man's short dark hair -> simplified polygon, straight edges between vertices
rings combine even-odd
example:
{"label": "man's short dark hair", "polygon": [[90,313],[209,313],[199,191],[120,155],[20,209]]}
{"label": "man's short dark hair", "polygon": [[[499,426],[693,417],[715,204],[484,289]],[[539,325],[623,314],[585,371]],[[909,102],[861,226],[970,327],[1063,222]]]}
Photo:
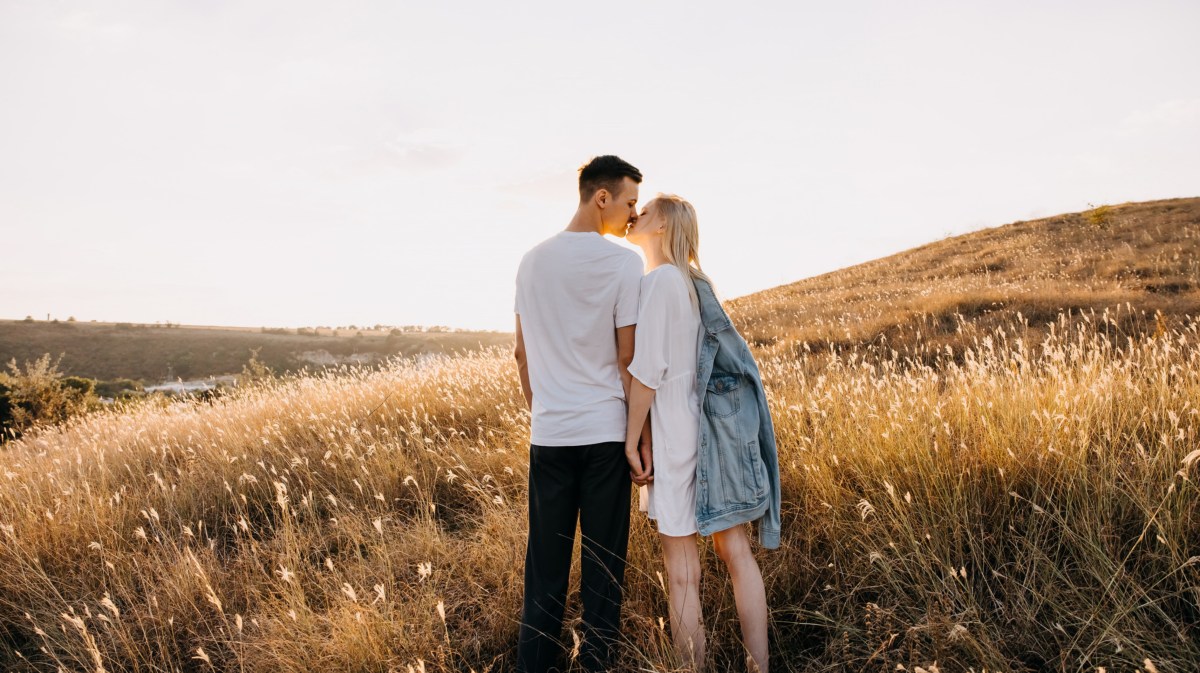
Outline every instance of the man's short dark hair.
{"label": "man's short dark hair", "polygon": [[643,177],[641,172],[634,166],[614,155],[602,155],[594,158],[579,168],[579,189],[581,202],[590,198],[600,189],[607,189],[614,197],[618,196],[618,190],[623,178],[628,177],[636,183],[641,183]]}

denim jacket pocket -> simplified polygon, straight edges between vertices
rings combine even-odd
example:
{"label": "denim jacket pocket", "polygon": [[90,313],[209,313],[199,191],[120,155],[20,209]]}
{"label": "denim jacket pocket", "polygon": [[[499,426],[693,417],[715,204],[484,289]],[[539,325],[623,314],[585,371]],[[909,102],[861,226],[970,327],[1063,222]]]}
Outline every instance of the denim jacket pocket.
{"label": "denim jacket pocket", "polygon": [[766,467],[761,457],[757,439],[752,439],[747,442],[745,458],[746,462],[744,466],[745,485],[748,491],[754,494],[755,499],[762,498],[767,494],[768,478]]}
{"label": "denim jacket pocket", "polygon": [[741,409],[741,392],[739,388],[739,377],[732,374],[713,374],[709,380],[706,393],[704,397],[704,411],[710,418],[724,418],[735,414]]}

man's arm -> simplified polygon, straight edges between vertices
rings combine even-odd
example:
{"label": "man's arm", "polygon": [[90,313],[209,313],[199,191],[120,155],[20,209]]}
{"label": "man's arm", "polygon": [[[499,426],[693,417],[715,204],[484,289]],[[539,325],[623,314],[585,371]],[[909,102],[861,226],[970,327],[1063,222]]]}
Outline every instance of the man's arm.
{"label": "man's arm", "polygon": [[[532,392],[529,380],[527,360],[525,348],[521,326],[520,315],[516,313],[516,330],[514,356],[516,360],[522,388],[523,394],[529,409],[532,410]],[[626,378],[630,377],[627,370],[623,370]]]}
{"label": "man's arm", "polygon": [[[632,413],[633,376],[628,372],[628,366],[633,362],[636,324],[628,326],[617,328],[616,333],[618,352],[618,365],[627,404],[627,413]],[[649,473],[652,467],[652,443],[651,424],[647,415],[642,422],[638,447],[641,464],[646,465],[645,472]],[[654,479],[648,475],[634,478],[636,484],[643,485]]]}
{"label": "man's arm", "polygon": [[635,334],[636,324],[616,328],[617,351],[618,357],[618,367],[626,402],[628,407],[632,377],[628,370],[628,366],[632,363],[634,355]]}

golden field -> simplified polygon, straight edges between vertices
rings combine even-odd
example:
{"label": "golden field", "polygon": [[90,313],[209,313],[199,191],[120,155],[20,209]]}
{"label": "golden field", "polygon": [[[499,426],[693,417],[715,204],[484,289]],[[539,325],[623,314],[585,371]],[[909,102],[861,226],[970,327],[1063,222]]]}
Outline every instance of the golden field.
{"label": "golden field", "polygon": [[[980,253],[979,240],[952,255],[943,249],[937,279],[908,278],[916,251],[729,302],[731,316],[756,349],[778,436],[783,494],[783,547],[758,551],[772,611],[772,666],[774,671],[1188,671],[1200,668],[1200,322],[1187,306],[1196,301],[1197,201],[1187,200],[1183,216],[1157,238],[1167,252],[1158,272],[1191,284],[1163,293],[1118,276],[1141,255],[1094,261],[1096,281],[1071,279],[1077,268],[1021,282],[1014,267],[1051,268],[1049,260],[1130,230],[1133,250],[1147,230],[1120,219],[1149,204],[1114,207],[1107,222],[1093,223],[1085,214],[1048,231],[1075,241],[1075,249],[1028,230],[1028,246],[1011,250],[1004,282],[978,281],[974,272],[945,270]],[[398,358],[379,370],[349,368],[261,383],[206,403],[148,403],[125,412],[101,411],[0,447],[0,667],[14,671],[505,671],[513,665],[524,553],[528,419],[509,348],[498,347],[416,363]],[[635,511],[627,577],[622,670],[674,671],[656,533]],[[702,587],[713,670],[744,670],[730,585],[707,542]],[[1003,311],[946,311],[971,297],[1004,302]],[[1029,312],[1057,298],[1070,313]],[[568,606],[568,627],[578,626],[575,598]]]}
{"label": "golden field", "polygon": [[963,342],[957,327],[965,321],[978,331],[991,331],[1022,316],[1037,337],[1045,336],[1060,312],[1098,311],[1128,303],[1137,309],[1113,317],[1121,322],[1109,328],[1131,333],[1141,328],[1139,315],[1161,313],[1169,325],[1200,314],[1200,197],[1115,205],[990,228],[933,242],[904,252],[731,300],[730,308],[747,340],[772,352],[842,349],[871,344],[914,356]]}

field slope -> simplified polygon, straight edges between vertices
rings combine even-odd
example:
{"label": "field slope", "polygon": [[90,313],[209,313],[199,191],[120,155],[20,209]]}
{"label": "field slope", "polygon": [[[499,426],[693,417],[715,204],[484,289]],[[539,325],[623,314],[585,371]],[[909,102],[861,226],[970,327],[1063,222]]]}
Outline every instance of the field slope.
{"label": "field slope", "polygon": [[[875,344],[914,354],[962,341],[958,328],[965,322],[976,332],[988,332],[1021,316],[1037,334],[1046,334],[1060,311],[1113,313],[1116,332],[1132,334],[1158,329],[1156,311],[1168,327],[1200,314],[1200,197],[1107,206],[1091,211],[1008,224],[934,242],[893,255],[732,300],[728,304],[745,336],[759,345],[795,349],[806,341],[810,348],[852,348]],[[1127,313],[1114,315],[1120,305]]]}
{"label": "field slope", "polygon": [[[757,550],[768,590],[774,671],[1180,671],[1200,669],[1200,324],[1194,317],[1196,202],[1188,200],[1116,206],[1099,225],[1079,214],[989,230],[729,302],[738,324],[752,338],[776,425],[783,492],[783,545],[778,551]],[[0,669],[15,671],[508,671],[513,667],[524,551],[528,417],[507,345],[451,357],[395,360],[378,370],[356,369],[258,383],[208,403],[156,403],[120,413],[107,410],[6,445],[0,452]],[[634,511],[620,671],[676,670],[667,635],[663,569],[653,528]],[[743,670],[731,585],[705,540],[702,592],[713,670]],[[569,652],[580,614],[576,593],[567,606]]]}

